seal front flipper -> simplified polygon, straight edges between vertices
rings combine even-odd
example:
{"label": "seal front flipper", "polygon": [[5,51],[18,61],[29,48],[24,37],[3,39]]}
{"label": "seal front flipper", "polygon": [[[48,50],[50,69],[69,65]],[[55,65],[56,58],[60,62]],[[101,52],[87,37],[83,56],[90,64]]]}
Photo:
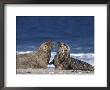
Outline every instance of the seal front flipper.
{"label": "seal front flipper", "polygon": [[54,58],[53,60],[49,62],[49,65],[54,64]]}

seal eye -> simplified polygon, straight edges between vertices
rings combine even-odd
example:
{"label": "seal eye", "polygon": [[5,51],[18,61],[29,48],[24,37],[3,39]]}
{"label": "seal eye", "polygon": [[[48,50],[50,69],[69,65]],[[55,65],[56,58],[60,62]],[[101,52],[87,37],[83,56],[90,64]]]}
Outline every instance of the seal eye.
{"label": "seal eye", "polygon": [[45,48],[47,48],[47,45],[45,45]]}

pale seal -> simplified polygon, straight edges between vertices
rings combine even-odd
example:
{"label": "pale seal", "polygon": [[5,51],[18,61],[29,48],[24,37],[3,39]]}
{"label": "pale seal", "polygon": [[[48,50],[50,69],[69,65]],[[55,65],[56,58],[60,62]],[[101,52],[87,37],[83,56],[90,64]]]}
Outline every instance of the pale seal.
{"label": "pale seal", "polygon": [[51,50],[53,46],[52,41],[47,41],[49,42],[46,42],[42,44],[41,45],[38,49],[37,52],[29,54],[24,54],[16,55],[16,67],[19,68],[47,68],[47,66],[49,62],[51,55]]}

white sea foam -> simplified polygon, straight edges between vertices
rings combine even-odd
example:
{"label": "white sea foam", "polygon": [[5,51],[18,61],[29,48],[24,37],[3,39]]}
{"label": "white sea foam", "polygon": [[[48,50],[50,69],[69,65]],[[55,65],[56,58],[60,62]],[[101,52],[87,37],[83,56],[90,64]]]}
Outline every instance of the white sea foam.
{"label": "white sea foam", "polygon": [[[85,53],[87,54],[83,53],[79,53],[77,54],[71,53],[70,56],[79,60],[81,60],[91,64],[94,65],[94,54],[92,53]],[[18,51],[15,53],[19,54],[23,54],[34,53],[33,51]],[[56,54],[56,52],[52,52],[51,55],[50,61],[54,59],[54,57]],[[50,68],[51,66],[52,65],[49,66]],[[54,66],[52,66],[52,67],[53,67]]]}
{"label": "white sea foam", "polygon": [[50,67],[54,68],[56,67],[52,64],[47,66],[49,67],[47,68],[52,68]]}
{"label": "white sea foam", "polygon": [[35,51],[18,51],[15,53],[20,54],[24,54],[33,53]]}
{"label": "white sea foam", "polygon": [[85,53],[87,54],[81,53],[75,54],[71,53],[70,56],[77,59],[84,61],[90,64],[94,65],[94,54],[92,53]]}

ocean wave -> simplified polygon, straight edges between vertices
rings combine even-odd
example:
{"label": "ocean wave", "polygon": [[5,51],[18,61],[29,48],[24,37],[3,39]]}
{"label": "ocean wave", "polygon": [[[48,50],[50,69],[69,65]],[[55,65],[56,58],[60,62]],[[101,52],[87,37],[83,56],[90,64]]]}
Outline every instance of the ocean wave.
{"label": "ocean wave", "polygon": [[77,59],[84,61],[90,64],[94,65],[94,53],[88,53],[84,54],[86,53],[81,53],[75,54],[71,53],[70,56]]}
{"label": "ocean wave", "polygon": [[16,54],[23,54],[34,53],[34,51],[16,51]]}

